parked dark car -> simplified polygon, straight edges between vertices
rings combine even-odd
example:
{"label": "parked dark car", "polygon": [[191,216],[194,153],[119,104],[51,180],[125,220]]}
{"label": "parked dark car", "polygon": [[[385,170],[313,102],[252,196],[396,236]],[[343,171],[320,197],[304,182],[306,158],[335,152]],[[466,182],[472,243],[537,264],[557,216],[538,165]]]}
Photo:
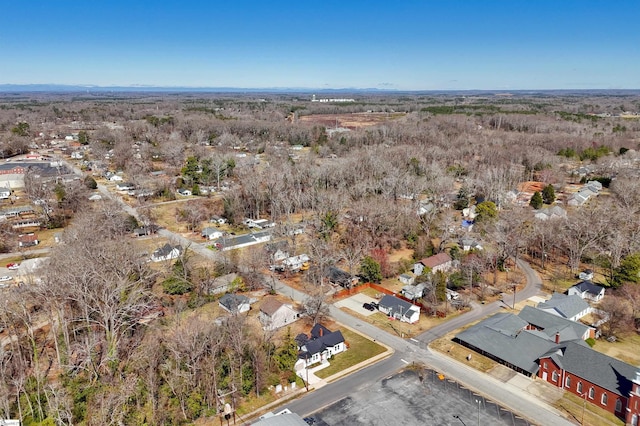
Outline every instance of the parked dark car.
{"label": "parked dark car", "polygon": [[369,310],[369,311],[373,311],[377,309],[376,308],[373,304],[369,303],[364,303],[363,306],[363,308]]}
{"label": "parked dark car", "polygon": [[314,425],[316,421],[315,422],[315,418],[311,417],[305,417],[303,420],[309,425]]}

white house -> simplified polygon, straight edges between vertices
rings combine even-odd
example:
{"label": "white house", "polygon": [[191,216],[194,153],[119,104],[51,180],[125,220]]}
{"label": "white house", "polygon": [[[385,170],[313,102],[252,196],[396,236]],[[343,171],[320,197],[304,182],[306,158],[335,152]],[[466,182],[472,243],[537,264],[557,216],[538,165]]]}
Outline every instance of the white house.
{"label": "white house", "polygon": [[222,308],[231,313],[242,313],[246,312],[250,310],[250,301],[248,297],[238,294],[228,293],[221,297],[219,301],[219,304]]}
{"label": "white house", "polygon": [[274,330],[290,324],[299,319],[299,314],[291,305],[282,303],[274,297],[269,297],[265,299],[260,307],[259,319],[263,325],[263,330]]}
{"label": "white house", "polygon": [[202,230],[201,235],[203,238],[207,238],[209,240],[214,240],[222,237],[224,234],[223,232],[215,228],[209,227],[207,227]]}
{"label": "white house", "polygon": [[415,276],[413,274],[407,273],[403,273],[405,274],[401,274],[398,279],[399,279],[400,282],[406,285],[411,285],[413,284],[415,280]]}
{"label": "white house", "polygon": [[568,296],[576,295],[586,300],[590,300],[594,302],[598,302],[604,297],[605,293],[605,287],[599,286],[588,280],[584,280],[568,289]]}
{"label": "white house", "polygon": [[420,308],[417,306],[391,295],[386,295],[379,301],[379,310],[392,318],[396,319],[412,324],[419,320],[420,312]]}
{"label": "white house", "polygon": [[306,367],[319,362],[326,362],[333,356],[346,350],[345,340],[340,330],[332,332],[320,324],[317,324],[312,328],[310,336],[303,334],[297,336],[296,340],[300,348],[299,359],[296,365],[300,364]]}
{"label": "white house", "polygon": [[114,174],[109,177],[109,181],[114,182],[122,182],[124,180],[121,175]]}
{"label": "white house", "polygon": [[592,312],[593,308],[578,295],[566,295],[559,293],[554,293],[550,299],[537,305],[537,308],[544,311],[573,321],[577,321],[584,316]]}
{"label": "white house", "polygon": [[181,246],[173,246],[168,243],[154,251],[151,257],[151,261],[157,262],[174,259],[178,257],[181,253]]}
{"label": "white house", "polygon": [[7,199],[10,197],[11,193],[11,189],[7,187],[0,187],[0,199]]}
{"label": "white house", "polygon": [[284,268],[290,271],[297,271],[303,268],[310,260],[309,256],[306,254],[301,254],[301,255],[290,257],[283,260],[282,264]]}

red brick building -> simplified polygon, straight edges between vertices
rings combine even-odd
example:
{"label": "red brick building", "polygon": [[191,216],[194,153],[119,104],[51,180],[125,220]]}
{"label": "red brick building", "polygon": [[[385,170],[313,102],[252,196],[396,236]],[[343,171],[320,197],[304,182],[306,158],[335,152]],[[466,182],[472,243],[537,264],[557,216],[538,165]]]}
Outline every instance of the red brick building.
{"label": "red brick building", "polygon": [[629,424],[637,426],[640,415],[640,369],[636,367],[605,355],[594,350],[580,342],[571,341],[560,345],[552,351],[540,356],[539,363],[538,377],[558,387],[575,394],[589,402],[612,413]]}

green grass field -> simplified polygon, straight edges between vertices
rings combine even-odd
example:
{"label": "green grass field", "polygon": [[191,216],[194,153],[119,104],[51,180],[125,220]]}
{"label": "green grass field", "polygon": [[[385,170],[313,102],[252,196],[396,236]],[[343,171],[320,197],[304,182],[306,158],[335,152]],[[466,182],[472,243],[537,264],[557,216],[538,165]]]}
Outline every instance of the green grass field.
{"label": "green grass field", "polygon": [[344,370],[370,358],[385,352],[386,348],[368,339],[361,335],[346,329],[341,329],[342,333],[349,347],[347,351],[339,354],[330,359],[330,366],[315,373],[315,375],[321,378],[325,378]]}

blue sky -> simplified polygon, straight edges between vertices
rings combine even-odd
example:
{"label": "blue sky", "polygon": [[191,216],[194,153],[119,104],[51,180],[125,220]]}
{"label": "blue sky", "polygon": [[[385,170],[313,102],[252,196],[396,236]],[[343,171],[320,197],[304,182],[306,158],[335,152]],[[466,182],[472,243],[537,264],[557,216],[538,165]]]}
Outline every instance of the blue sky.
{"label": "blue sky", "polygon": [[363,1],[349,0],[259,1],[237,0],[218,1],[76,0],[2,0],[0,22],[0,84],[67,84],[269,88],[282,87],[313,88],[385,88],[402,90],[529,89],[640,89],[640,1],[636,0],[467,0]]}

